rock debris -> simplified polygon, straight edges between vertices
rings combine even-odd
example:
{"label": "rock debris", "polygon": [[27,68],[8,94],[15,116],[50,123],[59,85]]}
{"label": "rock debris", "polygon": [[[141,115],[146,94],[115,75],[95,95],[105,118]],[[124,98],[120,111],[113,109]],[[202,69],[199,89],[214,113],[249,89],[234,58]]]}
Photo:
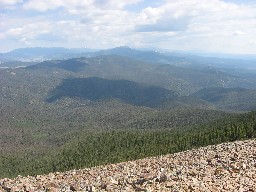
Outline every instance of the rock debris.
{"label": "rock debris", "polygon": [[147,192],[154,191],[162,191],[183,192],[188,191],[203,192],[207,191],[212,192],[221,192],[225,191],[232,192],[256,192],[256,139],[253,140],[239,141],[204,147],[183,152],[156,157],[151,157],[139,160],[107,165],[84,169],[67,171],[62,173],[58,172],[45,175],[29,176],[25,177],[19,176],[14,179],[5,178],[0,180],[0,191],[7,192],[13,192],[17,191],[22,192],[60,192],[65,191],[69,192],[76,191],[143,191]]}

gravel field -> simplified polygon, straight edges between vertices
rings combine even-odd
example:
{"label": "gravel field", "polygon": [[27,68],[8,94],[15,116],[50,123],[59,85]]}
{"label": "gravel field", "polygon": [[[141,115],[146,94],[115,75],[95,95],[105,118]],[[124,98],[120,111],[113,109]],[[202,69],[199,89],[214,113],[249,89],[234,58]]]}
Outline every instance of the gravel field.
{"label": "gravel field", "polygon": [[24,177],[20,176],[14,179],[5,178],[0,180],[0,191],[8,191],[12,192],[17,191],[41,192],[76,191],[164,191],[182,192],[185,191],[220,192],[224,191],[235,192],[256,192],[256,139],[221,144],[163,156],[146,158],[139,160],[120,163],[78,170],[73,170],[61,173],[58,172],[45,175],[32,176]]}

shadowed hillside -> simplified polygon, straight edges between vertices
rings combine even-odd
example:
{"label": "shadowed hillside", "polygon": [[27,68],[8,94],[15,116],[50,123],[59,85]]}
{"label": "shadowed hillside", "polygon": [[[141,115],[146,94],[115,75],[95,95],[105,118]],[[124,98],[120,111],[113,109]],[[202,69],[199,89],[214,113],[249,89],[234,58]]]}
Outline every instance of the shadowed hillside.
{"label": "shadowed hillside", "polygon": [[53,102],[63,97],[80,98],[91,100],[93,101],[111,99],[118,99],[126,103],[134,105],[143,106],[155,106],[167,99],[170,99],[178,97],[178,94],[173,91],[167,90],[159,87],[151,86],[147,87],[131,81],[125,80],[110,80],[99,78],[94,77],[90,78],[82,78],[64,79],[60,85],[50,93],[51,96],[46,100],[49,102]]}
{"label": "shadowed hillside", "polygon": [[248,78],[242,78],[238,76],[235,76],[214,68],[200,69],[194,69],[177,66],[166,64],[154,64],[140,60],[136,57],[132,58],[128,57],[112,55],[104,55],[96,57],[88,58],[87,57],[70,59],[65,61],[61,60],[46,61],[27,68],[32,72],[46,70],[49,72],[56,71],[60,73],[69,73],[72,78],[77,78],[97,77],[106,79],[121,80],[127,80],[148,85],[149,86],[155,86],[164,88],[169,90],[173,90],[185,96],[193,93],[203,88],[216,87],[224,87],[231,88],[240,86],[244,88],[256,88],[255,80]]}

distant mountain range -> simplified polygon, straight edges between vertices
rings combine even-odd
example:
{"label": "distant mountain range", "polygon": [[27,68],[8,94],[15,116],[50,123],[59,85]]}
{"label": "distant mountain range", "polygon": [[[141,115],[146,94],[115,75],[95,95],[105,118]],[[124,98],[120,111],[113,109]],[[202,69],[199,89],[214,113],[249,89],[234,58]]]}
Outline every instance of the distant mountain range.
{"label": "distant mountain range", "polygon": [[76,48],[70,49],[58,47],[52,48],[34,47],[36,48],[19,48],[7,53],[0,53],[0,60],[1,62],[12,61],[22,61],[27,62],[36,61],[36,62],[40,61],[56,59],[66,59],[76,57],[80,57],[82,53],[90,52],[95,50],[88,49],[84,48]]}
{"label": "distant mountain range", "polygon": [[116,55],[129,57],[138,59],[146,62],[168,64],[176,65],[187,66],[194,68],[201,67],[205,67],[209,66],[223,68],[227,67],[230,68],[256,68],[255,66],[256,56],[251,55],[247,56],[237,55],[228,55],[225,57],[221,55],[213,54],[199,54],[191,52],[183,52],[179,51],[175,52],[171,52],[150,50],[142,50],[132,49],[128,47],[122,46],[124,47],[117,47],[112,49],[100,50],[96,50],[84,48],[75,48],[71,49],[61,48],[43,48],[39,47],[35,48],[24,48],[16,49],[10,52],[6,53],[0,53],[0,61],[5,67],[9,67],[3,63],[10,61],[34,62],[57,59],[61,60],[82,57],[93,57],[101,55]]}

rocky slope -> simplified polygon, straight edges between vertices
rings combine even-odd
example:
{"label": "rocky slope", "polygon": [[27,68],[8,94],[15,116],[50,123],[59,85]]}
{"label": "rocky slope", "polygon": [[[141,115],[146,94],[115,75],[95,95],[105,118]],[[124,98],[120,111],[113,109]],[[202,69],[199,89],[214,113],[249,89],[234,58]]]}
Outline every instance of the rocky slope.
{"label": "rocky slope", "polygon": [[253,140],[239,141],[231,143],[226,143],[214,146],[210,146],[183,152],[159,157],[152,157],[135,161],[125,162],[117,164],[102,166],[80,170],[74,170],[62,173],[51,173],[47,175],[43,175],[23,177],[20,176],[14,179],[0,179],[0,191],[49,191],[53,192],[62,191],[178,191],[213,191],[211,192],[223,191],[256,192],[256,139]]}

